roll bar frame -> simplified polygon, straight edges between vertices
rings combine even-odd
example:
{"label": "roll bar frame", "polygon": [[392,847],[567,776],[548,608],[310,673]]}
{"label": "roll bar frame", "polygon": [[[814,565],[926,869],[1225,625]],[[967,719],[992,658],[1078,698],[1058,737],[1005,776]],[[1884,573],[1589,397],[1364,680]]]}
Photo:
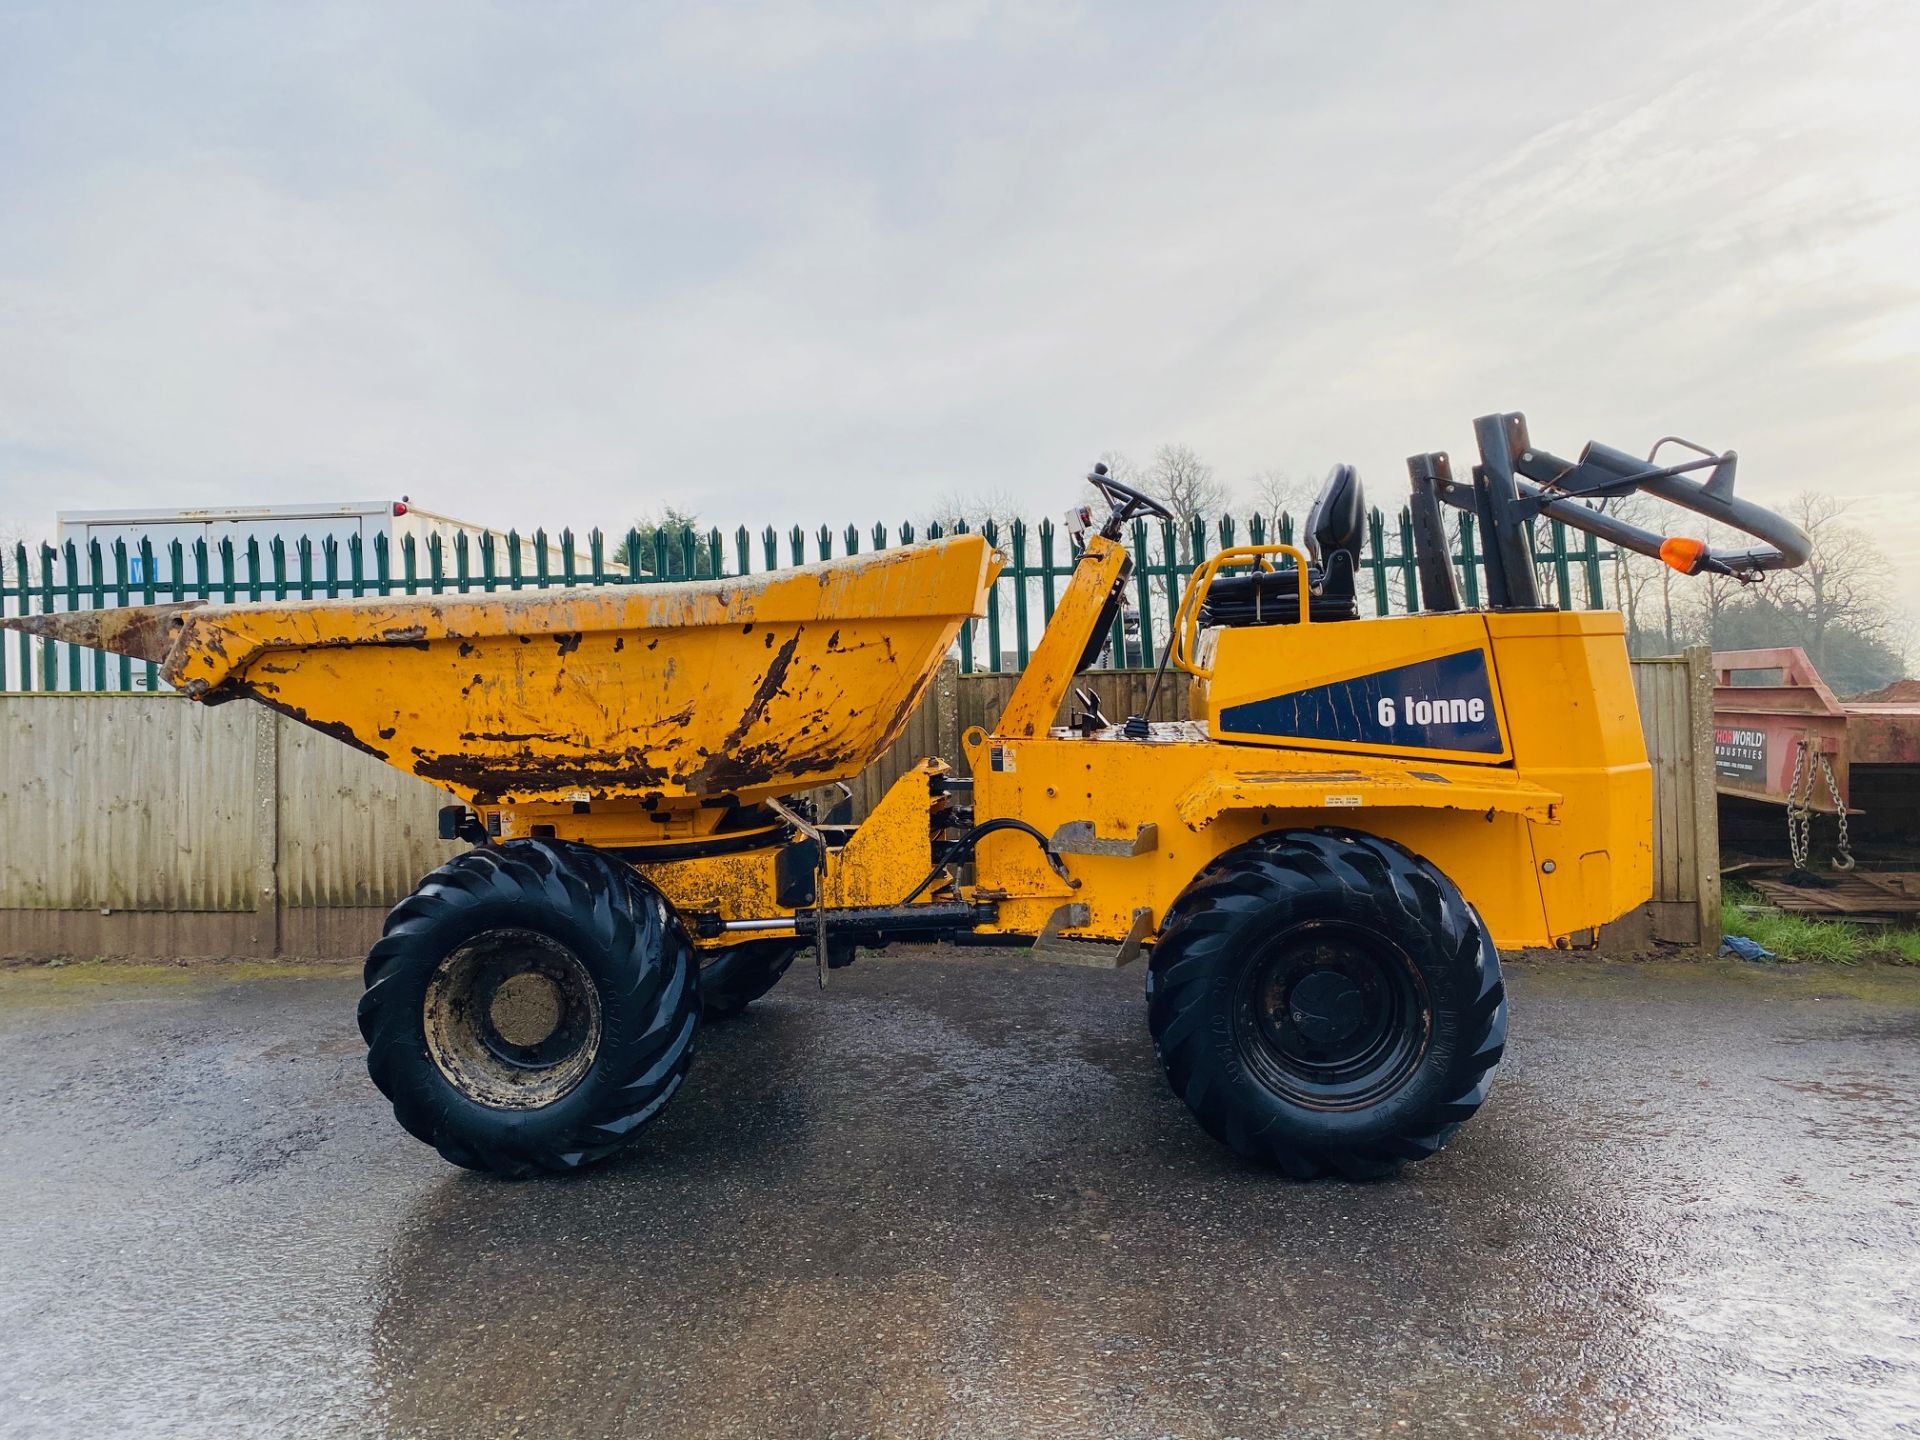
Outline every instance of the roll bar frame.
{"label": "roll bar frame", "polygon": [[[1409,457],[1413,491],[1412,513],[1423,593],[1431,610],[1460,608],[1437,508],[1442,503],[1478,516],[1482,526],[1489,605],[1532,609],[1541,603],[1525,524],[1541,515],[1694,574],[1706,571],[1752,581],[1768,571],[1797,567],[1808,559],[1812,545],[1804,532],[1785,517],[1733,495],[1737,453],[1713,451],[1676,436],[1661,437],[1646,459],[1591,441],[1572,462],[1532,446],[1521,412],[1479,416],[1474,425],[1480,457],[1470,485],[1453,480],[1448,456],[1441,452]],[[1583,502],[1623,496],[1641,490],[1751,536],[1763,544],[1743,550],[1688,545],[1683,566],[1662,551],[1671,539]],[[1671,444],[1694,452],[1695,458],[1661,466],[1659,450]],[[1690,477],[1701,469],[1709,472],[1704,482]]]}

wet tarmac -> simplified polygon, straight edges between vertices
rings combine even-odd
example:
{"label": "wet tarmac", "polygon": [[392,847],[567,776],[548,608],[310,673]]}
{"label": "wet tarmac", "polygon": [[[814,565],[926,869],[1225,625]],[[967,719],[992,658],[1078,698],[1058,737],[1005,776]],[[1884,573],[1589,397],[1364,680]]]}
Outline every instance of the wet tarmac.
{"label": "wet tarmac", "polygon": [[862,961],[821,994],[800,970],[744,1021],[709,1029],[683,1097],[628,1156],[599,1171],[560,1181],[505,1184],[452,1171],[395,1127],[362,1071],[353,973],[62,971],[0,974],[0,1436],[363,1436],[1767,1436],[1920,1434],[1920,972],[1831,974],[1557,961],[1512,966],[1513,1043],[1489,1105],[1442,1156],[1381,1185],[1293,1184],[1247,1168],[1200,1133],[1162,1084],[1145,1032],[1139,970],[1104,975],[986,957]]}

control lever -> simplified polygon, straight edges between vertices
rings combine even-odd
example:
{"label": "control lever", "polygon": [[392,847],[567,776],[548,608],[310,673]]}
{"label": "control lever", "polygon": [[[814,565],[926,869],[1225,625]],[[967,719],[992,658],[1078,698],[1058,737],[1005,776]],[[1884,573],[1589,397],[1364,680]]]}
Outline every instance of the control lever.
{"label": "control lever", "polygon": [[1074,687],[1072,694],[1081,707],[1072,717],[1072,727],[1085,737],[1110,727],[1110,721],[1103,715],[1099,695],[1089,687]]}

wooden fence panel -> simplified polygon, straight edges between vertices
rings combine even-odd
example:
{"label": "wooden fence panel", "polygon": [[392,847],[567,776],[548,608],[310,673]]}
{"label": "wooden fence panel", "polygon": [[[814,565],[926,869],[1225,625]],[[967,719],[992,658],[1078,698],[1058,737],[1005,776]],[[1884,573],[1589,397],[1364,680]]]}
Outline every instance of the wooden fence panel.
{"label": "wooden fence panel", "polygon": [[390,907],[411,892],[423,876],[465,846],[438,839],[437,811],[454,798],[428,783],[291,720],[278,719],[278,885],[282,905],[294,908]]}
{"label": "wooden fence panel", "polygon": [[1655,938],[1702,944],[1718,940],[1720,902],[1719,844],[1712,747],[1712,675],[1710,651],[1697,646],[1682,655],[1634,660],[1632,671],[1654,782],[1654,891],[1651,916]]}
{"label": "wooden fence panel", "polygon": [[209,912],[254,909],[256,707],[237,705],[209,709],[166,697],[127,695],[0,696],[0,909]]}

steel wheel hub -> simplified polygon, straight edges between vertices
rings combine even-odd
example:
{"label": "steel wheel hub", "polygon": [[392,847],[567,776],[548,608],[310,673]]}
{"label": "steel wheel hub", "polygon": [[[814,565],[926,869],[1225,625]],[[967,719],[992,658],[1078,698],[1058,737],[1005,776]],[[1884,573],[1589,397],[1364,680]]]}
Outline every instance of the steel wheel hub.
{"label": "steel wheel hub", "polygon": [[1409,957],[1385,936],[1347,923],[1314,921],[1276,935],[1251,956],[1240,985],[1234,1025],[1236,1048],[1252,1073],[1270,1089],[1292,1103],[1317,1110],[1362,1109],[1377,1102],[1406,1082],[1426,1051],[1431,1025],[1424,984]]}
{"label": "steel wheel hub", "polygon": [[466,1098],[496,1109],[536,1109],[556,1102],[576,1087],[592,1067],[601,1043],[602,1017],[598,991],[584,965],[564,944],[536,931],[501,928],[476,935],[443,960],[428,985],[423,1014],[426,1048],[436,1067]]}

